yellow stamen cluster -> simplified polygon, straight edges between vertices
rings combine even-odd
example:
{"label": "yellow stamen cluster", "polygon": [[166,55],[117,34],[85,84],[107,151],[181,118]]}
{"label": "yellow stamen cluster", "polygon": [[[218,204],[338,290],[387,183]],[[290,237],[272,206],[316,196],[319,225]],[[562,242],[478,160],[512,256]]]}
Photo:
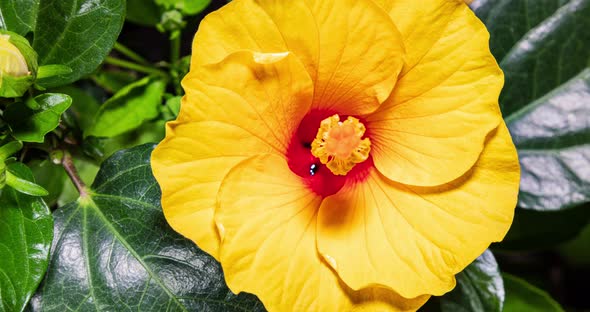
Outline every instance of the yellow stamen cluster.
{"label": "yellow stamen cluster", "polygon": [[355,165],[364,161],[368,158],[371,144],[368,138],[361,139],[366,129],[364,125],[357,119],[353,117],[349,117],[344,121],[340,121],[340,116],[336,114],[323,120],[320,124],[317,135],[311,145],[311,152],[316,157],[324,164],[336,175],[346,175]]}

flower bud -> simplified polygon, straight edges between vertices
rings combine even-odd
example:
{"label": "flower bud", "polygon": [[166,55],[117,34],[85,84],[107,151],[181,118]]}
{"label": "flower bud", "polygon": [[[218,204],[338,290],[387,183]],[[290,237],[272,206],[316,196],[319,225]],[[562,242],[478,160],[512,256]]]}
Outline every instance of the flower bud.
{"label": "flower bud", "polygon": [[14,33],[7,31],[0,31],[0,97],[7,97],[9,98],[22,96],[34,82],[37,70],[37,55],[26,39]]}

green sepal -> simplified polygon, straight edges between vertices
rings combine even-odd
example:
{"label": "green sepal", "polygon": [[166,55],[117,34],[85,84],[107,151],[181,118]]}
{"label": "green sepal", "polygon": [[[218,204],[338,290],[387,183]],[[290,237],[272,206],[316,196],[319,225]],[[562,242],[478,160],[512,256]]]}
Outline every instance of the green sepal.
{"label": "green sepal", "polygon": [[5,170],[5,183],[17,191],[21,193],[33,196],[46,196],[50,193],[46,189],[32,182],[18,177],[12,173],[8,170]]}
{"label": "green sepal", "polygon": [[9,76],[2,72],[0,72],[0,97],[9,98],[15,98],[23,96],[34,82],[34,77],[31,75],[19,77],[15,77]]}
{"label": "green sepal", "polygon": [[7,168],[6,163],[12,161],[9,156],[19,151],[23,145],[21,141],[12,141],[0,147],[0,189],[7,185],[21,193],[34,196],[45,196],[49,194],[44,188],[30,181],[21,178]]}
{"label": "green sepal", "polygon": [[0,189],[3,189],[6,184],[7,173],[6,170],[6,163],[8,158],[13,154],[19,151],[23,146],[22,142],[18,141],[12,141],[7,143],[0,147]]}
{"label": "green sepal", "polygon": [[52,64],[48,65],[39,66],[37,74],[37,79],[40,80],[46,78],[57,76],[69,74],[73,72],[71,68],[69,66],[57,64]]}
{"label": "green sepal", "polygon": [[22,142],[18,141],[12,141],[7,143],[0,147],[0,160],[2,163],[11,155],[19,151],[23,146]]}

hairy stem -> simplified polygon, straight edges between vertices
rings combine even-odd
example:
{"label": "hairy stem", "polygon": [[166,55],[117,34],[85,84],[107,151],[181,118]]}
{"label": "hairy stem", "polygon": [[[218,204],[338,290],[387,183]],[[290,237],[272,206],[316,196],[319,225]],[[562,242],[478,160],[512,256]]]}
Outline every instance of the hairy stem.
{"label": "hairy stem", "polygon": [[61,163],[66,172],[78,191],[81,197],[87,197],[89,194],[88,190],[85,184],[80,177],[76,168],[73,162],[72,156],[68,151],[64,151],[63,157]]}
{"label": "hairy stem", "polygon": [[132,60],[138,63],[143,65],[150,66],[150,62],[145,59],[137,53],[120,43],[116,42],[114,46],[114,49],[124,55],[128,57]]}
{"label": "hairy stem", "polygon": [[174,64],[179,60],[180,56],[180,50],[181,40],[180,35],[178,35],[171,39],[171,43],[170,58],[171,64]]}

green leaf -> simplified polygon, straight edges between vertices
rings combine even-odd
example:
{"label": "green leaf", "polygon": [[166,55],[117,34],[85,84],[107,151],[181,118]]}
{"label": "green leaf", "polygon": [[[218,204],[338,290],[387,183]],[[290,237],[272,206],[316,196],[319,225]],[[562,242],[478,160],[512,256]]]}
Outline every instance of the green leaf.
{"label": "green leaf", "polygon": [[166,9],[176,9],[187,15],[193,15],[197,14],[201,12],[210,4],[211,0],[155,0],[156,3]]}
{"label": "green leaf", "polygon": [[[507,117],[506,121],[518,150],[521,166],[521,182],[517,214],[513,225],[502,246],[510,248],[534,248],[548,246],[548,243],[558,243],[573,237],[581,230],[590,219],[590,124],[587,119],[590,114],[590,69],[586,69],[577,76],[543,97]],[[525,213],[524,210],[551,211],[551,215],[544,216],[537,213]],[[551,227],[546,226],[547,222],[552,223]]]}
{"label": "green leaf", "polygon": [[514,142],[518,149],[522,170],[522,180],[519,198],[519,206],[526,209],[543,210],[555,210],[571,208],[590,201],[590,124],[587,119],[590,114],[590,69],[586,69],[577,76],[557,88],[545,96],[524,107],[506,118]]}
{"label": "green leaf", "polygon": [[509,274],[503,273],[504,283],[506,294],[506,298],[504,308],[504,312],[540,311],[547,312],[564,312],[560,305],[545,292],[531,285],[524,280]]}
{"label": "green leaf", "polygon": [[19,140],[27,142],[34,142],[43,143],[45,134],[55,129],[59,123],[61,114],[71,105],[72,100],[68,95],[55,93],[45,93],[27,101],[27,106],[22,103],[13,103],[8,106],[4,112],[4,116],[5,120],[9,125],[13,132],[13,136]]}
{"label": "green leaf", "polygon": [[[49,252],[53,235],[53,223],[52,216],[46,204],[39,198],[30,196],[20,193],[9,187],[6,187],[0,191],[0,256],[0,294],[0,311],[21,311],[37,288],[43,277],[47,268]],[[20,163],[13,163],[8,168],[25,179],[33,179],[31,172],[27,167]]]}
{"label": "green leaf", "polygon": [[[491,36],[490,43],[492,52],[496,57],[505,74],[506,83],[500,98],[500,105],[519,154],[522,173],[518,207],[515,219],[515,225],[508,234],[506,241],[499,247],[520,248],[532,248],[550,243],[557,243],[578,233],[590,218],[590,209],[585,208],[590,202],[590,124],[587,119],[590,114],[590,34],[587,30],[590,26],[590,0],[548,0],[530,1],[522,0],[504,1],[480,0],[473,3],[472,7],[489,29]],[[547,227],[543,220],[556,220],[556,226]],[[547,216],[537,213],[547,211],[554,212]]]}
{"label": "green leaf", "polygon": [[159,187],[152,175],[149,163],[153,145],[146,145],[120,152],[104,162],[91,189],[91,194],[55,211],[55,242],[52,248],[50,266],[43,285],[33,306],[33,311],[119,311],[263,311],[263,305],[251,295],[234,295],[226,288],[220,265],[211,257],[200,250],[195,244],[176,233],[168,226],[161,209]]}
{"label": "green leaf", "polygon": [[590,248],[587,247],[590,246],[590,223],[588,223],[578,236],[574,239],[559,247],[559,251],[561,256],[565,259],[568,264],[576,268],[584,269],[586,267],[590,267]]}
{"label": "green leaf", "polygon": [[492,50],[504,71],[506,82],[500,98],[503,114],[509,115],[549,92],[580,73],[584,68],[590,65],[590,34],[587,30],[590,26],[590,0],[552,0],[530,1],[525,0],[503,1],[475,1],[475,13],[482,18],[490,30]]}
{"label": "green leaf", "polygon": [[56,64],[68,66],[72,69],[71,73],[48,78],[43,80],[41,86],[47,88],[68,84],[77,80],[93,72],[103,61],[113,46],[123,26],[125,7],[125,1],[121,0],[43,0],[38,13],[33,46],[38,53],[40,65]]}
{"label": "green leaf", "polygon": [[92,76],[93,80],[100,86],[109,92],[114,93],[118,92],[126,86],[138,80],[137,76],[129,72],[110,70],[102,70]]}
{"label": "green leaf", "polygon": [[35,178],[36,182],[47,190],[49,194],[43,198],[48,205],[52,206],[57,203],[57,200],[64,188],[64,183],[69,180],[62,166],[55,164],[49,160],[35,160],[27,164],[31,170]]}
{"label": "green leaf", "polygon": [[505,57],[517,42],[532,28],[536,26],[555,13],[555,11],[571,0],[538,0],[531,2],[524,0],[498,1],[499,0],[480,0],[472,2],[471,6],[481,20],[485,23],[488,30],[492,36],[490,43],[490,48],[495,57],[499,60]]}
{"label": "green leaf", "polygon": [[127,0],[127,14],[126,18],[130,21],[137,24],[145,26],[155,26],[160,20],[161,13],[159,8],[153,1],[147,0]]}
{"label": "green leaf", "polygon": [[131,132],[111,138],[102,140],[102,148],[104,153],[104,157],[109,157],[119,150],[124,149],[143,144],[159,142],[163,140],[165,136],[165,121],[161,120],[157,120],[153,122],[148,122]]}
{"label": "green leaf", "polygon": [[145,121],[155,118],[159,115],[159,106],[161,105],[166,83],[160,79],[151,77],[147,77],[129,85],[119,91],[110,99],[101,106],[93,125],[85,134],[85,136],[108,137],[116,136],[137,128],[142,125]]}
{"label": "green leaf", "polygon": [[175,119],[178,115],[180,111],[182,97],[180,96],[175,96],[177,97],[172,97],[167,100],[165,104],[171,115],[171,119]]}
{"label": "green leaf", "polygon": [[580,206],[568,209],[556,211],[540,211],[527,209],[517,208],[511,228],[502,242],[493,246],[495,248],[511,250],[536,249],[547,248],[569,240],[577,236],[580,232],[590,221],[590,204],[587,203]]}
{"label": "green leaf", "polygon": [[487,250],[471,264],[456,276],[457,282],[456,289],[440,298],[441,309],[443,312],[478,311],[482,311],[491,312],[496,311],[501,312],[504,300],[504,287],[502,277],[497,263],[491,251]]}
{"label": "green leaf", "polygon": [[66,94],[72,98],[72,104],[67,112],[71,114],[76,121],[77,126],[83,131],[90,128],[99,109],[100,105],[95,97],[81,89],[73,86],[64,86],[51,91]]}
{"label": "green leaf", "polygon": [[0,28],[4,28],[24,36],[35,29],[36,19],[39,8],[40,0],[0,0]]}

